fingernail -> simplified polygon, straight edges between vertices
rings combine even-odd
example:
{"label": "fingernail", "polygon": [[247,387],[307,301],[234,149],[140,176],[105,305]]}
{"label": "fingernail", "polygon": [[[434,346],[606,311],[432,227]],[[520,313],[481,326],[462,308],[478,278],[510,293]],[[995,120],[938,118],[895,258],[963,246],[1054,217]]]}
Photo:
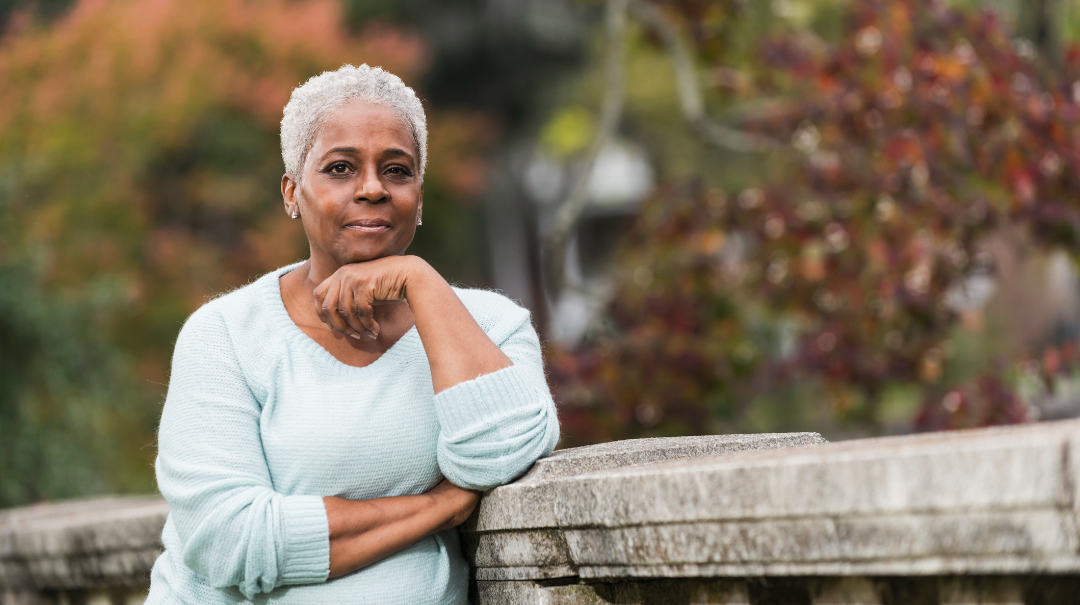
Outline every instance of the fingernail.
{"label": "fingernail", "polygon": [[356,333],[349,333],[349,336],[355,339],[359,339],[358,340],[362,337],[358,334]]}
{"label": "fingernail", "polygon": [[374,340],[378,338],[378,333],[374,332],[369,332],[368,335],[370,338]]}

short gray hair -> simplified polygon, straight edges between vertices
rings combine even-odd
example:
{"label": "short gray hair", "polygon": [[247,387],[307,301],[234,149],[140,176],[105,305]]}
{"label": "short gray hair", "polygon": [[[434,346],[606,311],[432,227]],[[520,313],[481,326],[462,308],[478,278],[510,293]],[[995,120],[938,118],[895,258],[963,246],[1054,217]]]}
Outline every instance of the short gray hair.
{"label": "short gray hair", "polygon": [[299,179],[301,171],[319,130],[330,113],[353,100],[361,100],[386,106],[396,111],[410,131],[417,146],[419,175],[423,179],[426,163],[427,137],[426,119],[423,107],[415,92],[397,76],[381,69],[364,64],[358,67],[347,64],[334,71],[323,72],[293,90],[290,100],[285,107],[280,131],[282,155],[286,172]]}

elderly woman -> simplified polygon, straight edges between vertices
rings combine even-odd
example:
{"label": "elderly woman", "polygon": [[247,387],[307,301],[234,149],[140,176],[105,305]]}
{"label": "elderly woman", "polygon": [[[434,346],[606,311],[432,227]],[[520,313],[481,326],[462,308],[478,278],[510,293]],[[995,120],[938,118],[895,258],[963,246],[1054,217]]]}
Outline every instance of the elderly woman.
{"label": "elderly woman", "polygon": [[220,604],[241,602],[407,604],[465,603],[468,576],[455,529],[474,509],[480,492],[512,480],[553,449],[558,437],[557,417],[544,377],[538,340],[527,311],[493,292],[453,288],[422,259],[404,254],[421,222],[427,133],[423,109],[414,92],[390,73],[363,65],[320,74],[293,92],[280,127],[286,173],[280,182],[286,213],[302,222],[311,248],[308,261],[279,269],[203,306],[187,320],[176,343],[169,390],[159,430],[158,484],[171,509],[163,534],[165,549],[153,568],[149,604]]}

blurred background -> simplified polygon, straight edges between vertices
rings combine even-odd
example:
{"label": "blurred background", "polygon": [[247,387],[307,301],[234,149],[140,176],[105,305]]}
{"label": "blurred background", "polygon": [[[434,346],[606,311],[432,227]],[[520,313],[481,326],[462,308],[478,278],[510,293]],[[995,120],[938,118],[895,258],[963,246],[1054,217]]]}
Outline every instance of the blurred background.
{"label": "blurred background", "polygon": [[303,233],[280,205],[278,123],[292,87],[342,63],[382,65],[417,89],[428,112],[431,134],[424,223],[412,248],[456,284],[498,289],[531,309],[543,340],[566,447],[626,438],[731,432],[815,430],[830,440],[1080,416],[1080,0],[402,0],[0,0],[0,507],[89,494],[152,492],[155,432],[167,383],[172,345],[185,317],[212,296],[307,255]]}

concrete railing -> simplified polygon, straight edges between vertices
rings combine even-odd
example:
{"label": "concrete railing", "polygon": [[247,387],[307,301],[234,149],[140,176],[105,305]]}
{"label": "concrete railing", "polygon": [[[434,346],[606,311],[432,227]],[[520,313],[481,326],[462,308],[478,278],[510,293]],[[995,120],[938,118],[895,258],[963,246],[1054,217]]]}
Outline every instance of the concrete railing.
{"label": "concrete railing", "polygon": [[169,509],[161,497],[152,497],[110,497],[0,510],[0,605],[128,605],[144,601],[149,583],[149,571],[161,549],[160,535]]}
{"label": "concrete railing", "polygon": [[[473,601],[484,604],[551,604],[954,605],[984,603],[1027,605],[1080,604],[1080,420],[1017,427],[828,443],[815,434],[754,435],[635,440],[561,451],[538,463],[518,482],[490,491],[463,529],[466,554],[474,569]],[[143,596],[166,509],[159,499],[98,499],[0,512],[0,605],[43,603],[131,603]]]}

